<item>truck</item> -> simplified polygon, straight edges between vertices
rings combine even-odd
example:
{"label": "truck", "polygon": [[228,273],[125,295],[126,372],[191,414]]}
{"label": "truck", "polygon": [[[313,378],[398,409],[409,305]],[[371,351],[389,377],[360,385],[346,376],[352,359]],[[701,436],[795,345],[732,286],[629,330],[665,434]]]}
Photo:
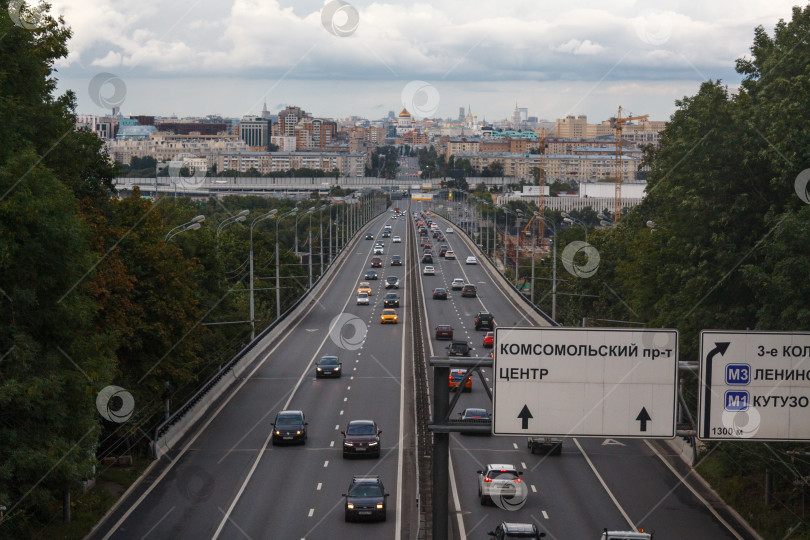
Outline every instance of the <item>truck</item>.
{"label": "truck", "polygon": [[561,438],[543,437],[528,437],[528,448],[532,454],[553,455],[557,456],[561,455],[562,447],[563,442]]}

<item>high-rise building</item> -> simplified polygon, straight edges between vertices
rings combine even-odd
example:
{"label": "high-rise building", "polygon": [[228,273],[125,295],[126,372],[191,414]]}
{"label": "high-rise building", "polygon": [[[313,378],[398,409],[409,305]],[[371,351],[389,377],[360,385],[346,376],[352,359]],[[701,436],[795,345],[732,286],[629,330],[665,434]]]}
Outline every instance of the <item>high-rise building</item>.
{"label": "high-rise building", "polygon": [[311,115],[302,110],[300,107],[289,106],[278,113],[278,135],[289,136],[295,136],[295,127],[299,122],[305,118],[311,118]]}
{"label": "high-rise building", "polygon": [[270,113],[267,108],[266,101],[265,101],[263,105],[262,111],[260,116],[264,119],[268,119],[271,117]]}
{"label": "high-rise building", "polygon": [[263,118],[246,116],[242,118],[240,125],[240,136],[249,148],[266,149],[270,140],[269,121]]}
{"label": "high-rise building", "polygon": [[459,112],[458,121],[460,122],[464,122],[465,118],[465,110],[463,106],[461,107],[459,107]]}

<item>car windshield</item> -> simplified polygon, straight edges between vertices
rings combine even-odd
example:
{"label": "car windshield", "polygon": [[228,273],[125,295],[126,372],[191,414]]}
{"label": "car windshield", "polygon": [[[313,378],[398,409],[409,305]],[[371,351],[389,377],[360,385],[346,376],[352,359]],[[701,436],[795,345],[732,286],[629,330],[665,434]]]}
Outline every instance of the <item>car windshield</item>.
{"label": "car windshield", "polygon": [[382,491],[380,486],[373,484],[356,484],[351,488],[349,492],[349,496],[356,497],[382,497]]}
{"label": "car windshield", "polygon": [[299,425],[302,423],[302,419],[301,415],[295,414],[285,414],[283,415],[279,415],[276,420],[276,425]]}
{"label": "car windshield", "polygon": [[438,330],[447,331],[445,330],[450,330],[451,328],[450,326],[442,325],[441,325],[437,327]]}
{"label": "car windshield", "polygon": [[320,365],[338,365],[338,359],[335,357],[325,357],[320,359]]}
{"label": "car windshield", "polygon": [[374,424],[360,424],[358,425],[350,425],[347,431],[347,435],[375,435]]}
{"label": "car windshield", "polygon": [[389,277],[388,276],[387,281],[392,282],[398,281],[396,277]]}

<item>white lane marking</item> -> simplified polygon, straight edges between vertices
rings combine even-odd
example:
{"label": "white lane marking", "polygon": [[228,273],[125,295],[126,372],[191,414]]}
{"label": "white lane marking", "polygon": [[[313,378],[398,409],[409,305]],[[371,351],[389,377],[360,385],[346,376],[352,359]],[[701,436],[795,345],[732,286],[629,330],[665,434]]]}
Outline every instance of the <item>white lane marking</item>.
{"label": "white lane marking", "polygon": [[308,513],[308,517],[312,517],[314,514],[314,508],[310,508]]}
{"label": "white lane marking", "polygon": [[323,467],[325,468],[328,467],[329,462],[327,459],[324,463]]}
{"label": "white lane marking", "polygon": [[631,529],[636,530],[636,526],[621,506],[616,498],[594,466],[592,462],[576,438],[572,439],[596,476],[603,488],[611,499],[630,527]]}
{"label": "white lane marking", "polygon": [[531,484],[533,485],[530,486],[533,493],[537,493],[537,489],[536,489],[535,485]]}
{"label": "white lane marking", "polygon": [[354,376],[352,376],[354,375],[350,376],[350,380],[354,380]]}
{"label": "white lane marking", "polygon": [[516,443],[512,443],[515,450],[519,449],[518,448],[518,445]]}
{"label": "white lane marking", "polygon": [[686,483],[685,478],[677,472],[667,460],[659,453],[655,447],[646,440],[644,441],[647,445],[659,458],[678,479],[680,483],[687,487],[695,496],[715,517],[719,521],[739,540],[744,539],[730,525],[730,524],[721,517],[717,512],[690,484]]}
{"label": "white lane marking", "polygon": [[339,429],[339,425],[336,425],[335,428],[335,430],[338,430]]}
{"label": "white lane marking", "polygon": [[347,386],[347,391],[351,390],[351,386]]}
{"label": "white lane marking", "polygon": [[334,447],[334,445],[335,441],[331,441],[330,443],[330,447]]}
{"label": "white lane marking", "polygon": [[541,511],[544,518],[545,519],[549,519],[548,516],[547,512],[544,510]]}
{"label": "white lane marking", "polygon": [[521,466],[523,470],[527,469],[527,467],[525,463],[526,462],[521,462]]}
{"label": "white lane marking", "polygon": [[[402,532],[402,501],[403,479],[404,428],[405,380],[405,360],[407,328],[410,323],[407,317],[408,301],[402,311],[403,311],[404,323],[402,333],[401,354],[400,399],[399,438],[398,452],[397,483],[396,491],[397,503],[395,523],[395,540],[401,540]],[[406,228],[406,243],[409,234],[410,228]],[[406,289],[406,293],[411,292]]]}
{"label": "white lane marking", "polygon": [[344,410],[341,410],[340,413],[340,415],[343,415],[344,414]]}
{"label": "white lane marking", "polygon": [[322,488],[322,483],[319,482],[317,485],[316,490],[320,491]]}
{"label": "white lane marking", "polygon": [[343,401],[346,402],[347,402],[348,398],[346,397],[344,397]]}

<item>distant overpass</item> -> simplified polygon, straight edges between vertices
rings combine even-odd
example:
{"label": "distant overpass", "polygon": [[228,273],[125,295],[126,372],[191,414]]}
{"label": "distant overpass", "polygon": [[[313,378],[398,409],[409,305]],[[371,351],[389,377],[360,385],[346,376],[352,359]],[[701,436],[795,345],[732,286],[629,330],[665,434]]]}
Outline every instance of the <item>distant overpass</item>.
{"label": "distant overpass", "polygon": [[[316,191],[328,192],[335,187],[355,190],[373,188],[382,189],[395,187],[400,190],[408,190],[410,185],[401,179],[388,179],[376,177],[284,177],[277,178],[257,177],[171,177],[149,178],[129,178],[122,177],[114,179],[114,184],[119,192],[131,192],[137,185],[143,195],[153,195],[157,193],[196,197],[239,195],[291,194]],[[419,179],[420,184],[430,184],[437,187],[439,179]]]}

